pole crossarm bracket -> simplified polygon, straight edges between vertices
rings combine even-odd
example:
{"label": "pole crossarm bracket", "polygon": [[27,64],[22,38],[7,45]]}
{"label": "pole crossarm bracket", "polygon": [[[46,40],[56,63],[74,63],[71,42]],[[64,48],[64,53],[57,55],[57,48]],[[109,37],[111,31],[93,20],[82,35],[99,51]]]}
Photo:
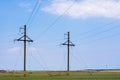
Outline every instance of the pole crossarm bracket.
{"label": "pole crossarm bracket", "polygon": [[16,41],[22,41],[33,42],[33,40],[27,36],[26,36],[26,40],[23,39],[25,36],[23,36],[18,39],[13,40]]}
{"label": "pole crossarm bracket", "polygon": [[[75,44],[74,44],[70,41],[69,45],[71,46],[75,46]],[[68,41],[66,41],[66,42],[61,45],[68,45]]]}

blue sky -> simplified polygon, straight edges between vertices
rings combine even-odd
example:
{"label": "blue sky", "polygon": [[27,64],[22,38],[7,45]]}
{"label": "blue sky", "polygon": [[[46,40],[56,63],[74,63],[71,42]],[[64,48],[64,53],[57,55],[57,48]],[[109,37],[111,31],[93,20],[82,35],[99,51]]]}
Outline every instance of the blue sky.
{"label": "blue sky", "polygon": [[[120,31],[120,21],[119,23],[120,17],[120,0],[99,0],[101,1],[95,0],[10,0],[1,0],[0,3],[0,11],[1,9],[0,16],[0,23],[1,27],[0,32],[1,32],[0,37],[1,37],[0,42],[0,69],[11,70],[23,70],[23,43],[21,42],[15,42],[14,44],[14,39],[16,39],[22,36],[24,34],[20,34],[24,31],[23,30],[19,30],[19,28],[24,26],[25,23],[27,26],[27,34],[30,38],[34,40],[34,42],[29,44],[28,42],[27,47],[27,70],[66,70],[67,50],[66,46],[61,46],[60,44],[65,42],[66,40],[66,35],[63,34],[66,34],[69,30],[70,32],[71,41],[77,46],[71,48],[70,67],[71,70],[95,69],[107,69],[105,68],[114,69],[118,69],[120,68],[120,64],[117,62],[120,61],[119,55],[120,57]],[[36,9],[32,12],[33,9],[36,4]]]}

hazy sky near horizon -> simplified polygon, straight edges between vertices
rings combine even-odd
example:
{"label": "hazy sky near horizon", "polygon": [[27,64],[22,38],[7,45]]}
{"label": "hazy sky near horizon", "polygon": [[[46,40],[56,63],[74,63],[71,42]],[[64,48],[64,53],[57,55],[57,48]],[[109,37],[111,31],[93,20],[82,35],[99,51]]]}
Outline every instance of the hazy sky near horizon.
{"label": "hazy sky near horizon", "polygon": [[65,46],[59,45],[67,41],[67,36],[65,35],[69,30],[71,41],[76,45],[75,47],[71,47],[70,60],[70,68],[71,70],[94,69],[120,69],[120,63],[117,61],[120,61],[120,5],[120,0],[1,0],[0,3],[0,38],[0,69],[11,70],[23,70],[23,42],[15,42],[14,44],[14,39],[17,39],[23,36],[23,30],[18,28],[23,27],[26,23],[27,27],[27,35],[35,42],[31,43],[27,43],[27,70],[66,70],[67,50],[67,46]]}

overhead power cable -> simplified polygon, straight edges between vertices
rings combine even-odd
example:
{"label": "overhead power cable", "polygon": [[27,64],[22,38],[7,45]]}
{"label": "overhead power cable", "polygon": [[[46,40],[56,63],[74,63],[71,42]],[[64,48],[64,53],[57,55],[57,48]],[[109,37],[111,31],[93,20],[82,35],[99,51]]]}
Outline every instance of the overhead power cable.
{"label": "overhead power cable", "polygon": [[63,15],[73,7],[75,3],[73,2],[65,11],[52,22],[42,33],[41,35],[38,35],[39,38],[43,36],[49,29],[53,27],[58,20],[62,17],[63,17]]}
{"label": "overhead power cable", "polygon": [[30,27],[30,25],[34,18],[40,7],[40,5],[41,5],[43,0],[37,0],[33,9],[26,23],[28,27],[26,28],[29,29]]}
{"label": "overhead power cable", "polygon": [[116,33],[118,34],[114,34],[109,36],[102,37],[94,40],[89,41],[84,44],[80,44],[83,45],[87,45],[98,41],[110,38],[118,36],[120,36],[120,33]]}
{"label": "overhead power cable", "polygon": [[[48,68],[46,63],[41,54],[40,55],[40,51],[36,48],[38,47],[33,46],[31,47],[35,48],[36,51],[35,52],[37,55],[41,60],[41,62],[39,61],[36,57],[36,61],[40,64],[41,64],[42,61],[43,64],[44,65],[39,65],[44,68],[42,69],[49,70],[49,68]],[[34,58],[32,55],[31,56]]]}
{"label": "overhead power cable", "polygon": [[[82,38],[80,40],[84,40],[89,38],[97,36],[97,35],[105,33],[113,30],[120,27],[119,25],[117,26],[115,26],[105,30],[100,32],[98,32],[89,36]],[[78,40],[74,40],[77,41],[78,41]]]}
{"label": "overhead power cable", "polygon": [[[79,35],[83,35],[81,36],[85,35],[90,34],[88,33],[94,32],[100,29],[104,28],[107,26],[111,25],[116,22],[118,22],[118,20],[115,20],[111,22],[100,26],[96,28],[90,30],[79,34]],[[105,27],[101,27],[104,26],[105,26]],[[78,36],[78,35],[77,34],[77,36]]]}
{"label": "overhead power cable", "polygon": [[26,25],[28,25],[36,9],[38,4],[38,0],[37,0],[33,9],[26,23]]}
{"label": "overhead power cable", "polygon": [[[79,56],[74,55],[76,54],[71,54],[74,60],[77,60],[75,62],[80,66],[78,67],[82,66],[78,63],[84,64],[84,67],[87,68],[89,67],[85,60],[84,59],[81,55]],[[77,53],[73,51],[75,50],[73,49],[72,49],[73,53]]]}

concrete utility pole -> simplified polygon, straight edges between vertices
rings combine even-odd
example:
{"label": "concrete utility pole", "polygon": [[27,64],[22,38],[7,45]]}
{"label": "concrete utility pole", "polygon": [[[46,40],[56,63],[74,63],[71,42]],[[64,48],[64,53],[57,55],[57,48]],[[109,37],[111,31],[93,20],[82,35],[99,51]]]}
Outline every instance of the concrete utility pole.
{"label": "concrete utility pole", "polygon": [[70,70],[70,46],[75,46],[70,40],[70,32],[68,32],[67,35],[68,37],[66,42],[61,45],[67,45],[68,54],[67,59],[67,69],[68,73]]}
{"label": "concrete utility pole", "polygon": [[18,39],[15,39],[15,41],[23,41],[24,43],[24,78],[26,75],[26,42],[32,42],[34,41],[30,39],[26,34],[26,25],[23,26],[25,27],[20,29],[24,29],[24,35]]}

